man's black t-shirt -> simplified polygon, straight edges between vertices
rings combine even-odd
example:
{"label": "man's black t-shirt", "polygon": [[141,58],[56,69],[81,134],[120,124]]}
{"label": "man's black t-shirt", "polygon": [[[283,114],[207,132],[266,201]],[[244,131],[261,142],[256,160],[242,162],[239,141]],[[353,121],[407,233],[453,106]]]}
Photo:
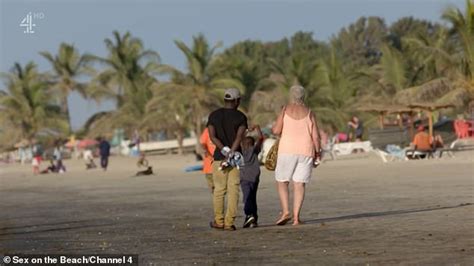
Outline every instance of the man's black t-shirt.
{"label": "man's black t-shirt", "polygon": [[[208,126],[211,125],[215,128],[216,137],[221,141],[224,146],[231,147],[233,143],[236,138],[238,129],[241,125],[247,128],[247,117],[241,112],[235,109],[224,108],[220,108],[210,114],[208,121]],[[225,158],[221,153],[219,149],[216,149],[214,153],[214,160],[224,160]],[[239,152],[240,150],[240,144],[239,146]]]}

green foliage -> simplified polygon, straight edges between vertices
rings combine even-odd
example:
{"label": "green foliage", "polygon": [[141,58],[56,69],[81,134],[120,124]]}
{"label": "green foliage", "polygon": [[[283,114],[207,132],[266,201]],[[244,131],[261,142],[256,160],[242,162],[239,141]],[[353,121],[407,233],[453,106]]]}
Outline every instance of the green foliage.
{"label": "green foliage", "polygon": [[2,77],[5,83],[7,91],[0,95],[0,121],[10,126],[2,129],[12,132],[16,132],[16,137],[31,140],[41,134],[46,135],[50,134],[61,135],[67,132],[68,125],[60,111],[60,107],[55,102],[55,94],[49,87],[45,76],[38,73],[36,65],[32,62],[23,67],[16,63],[10,73],[3,73]]}
{"label": "green foliage", "polygon": [[450,32],[455,41],[458,45],[458,53],[455,54],[460,62],[460,69],[463,75],[468,79],[472,80],[474,77],[474,2],[471,0],[466,0],[466,14],[463,14],[462,11],[454,7],[450,7],[443,12],[442,18],[451,23],[451,27]]}
{"label": "green foliage", "polygon": [[87,73],[91,73],[93,71],[88,67],[88,63],[86,57],[81,55],[73,45],[62,43],[59,48],[57,56],[55,56],[45,51],[39,53],[52,65],[53,76],[50,80],[54,85],[53,89],[60,95],[60,104],[62,113],[66,116],[69,126],[69,131],[71,131],[70,118],[68,100],[68,95],[73,91],[79,92],[83,97],[87,97],[86,90],[86,84],[77,81],[77,78]]}
{"label": "green foliage", "polygon": [[[130,132],[138,128],[142,133],[163,130],[180,140],[192,130],[199,137],[209,112],[222,104],[223,88],[236,87],[242,92],[241,109],[249,115],[252,123],[270,125],[287,100],[288,89],[296,83],[305,87],[307,93],[306,102],[315,112],[320,122],[327,128],[343,130],[347,120],[360,107],[372,104],[382,105],[399,104],[416,101],[421,102],[454,103],[463,108],[474,100],[474,5],[472,0],[466,0],[465,13],[454,7],[447,8],[441,16],[449,26],[409,17],[402,18],[388,26],[380,17],[362,17],[336,34],[327,43],[316,40],[311,32],[298,32],[287,38],[270,42],[244,40],[220,51],[222,44],[211,45],[202,33],[194,37],[190,46],[176,39],[175,44],[187,59],[185,71],[161,63],[157,52],[145,49],[142,41],[128,33],[113,32],[113,37],[105,39],[107,56],[81,55],[72,45],[61,43],[56,56],[44,51],[40,54],[51,63],[52,70],[50,75],[38,73],[32,62],[23,68],[17,64],[11,74],[5,74],[8,93],[0,93],[1,123],[16,130],[28,139],[45,130],[63,132],[69,118],[67,96],[74,90],[99,102],[109,98],[116,102],[117,110],[96,114],[87,123],[83,134],[95,135],[111,133],[114,128],[123,128]],[[83,84],[77,80],[81,75],[92,75],[91,81]],[[367,123],[377,120],[367,113],[364,118]],[[159,81],[156,76],[167,74],[166,81]]]}
{"label": "green foliage", "polygon": [[108,52],[108,56],[104,58],[93,55],[86,55],[87,60],[102,64],[105,68],[96,75],[88,86],[87,91],[88,95],[93,98],[98,100],[105,99],[114,99],[118,109],[101,118],[102,121],[107,121],[106,125],[109,125],[108,130],[121,127],[130,132],[139,127],[141,119],[145,116],[147,102],[152,96],[151,86],[156,82],[154,75],[158,73],[160,65],[160,57],[155,51],[149,50],[145,50],[142,42],[140,39],[132,37],[129,32],[122,35],[119,32],[115,31],[112,39],[107,38],[104,42]]}
{"label": "green foliage", "polygon": [[[235,87],[245,94],[245,88],[239,81],[228,76],[219,76],[217,69],[219,68],[214,66],[216,60],[215,53],[217,49],[222,45],[219,43],[211,47],[205,37],[201,34],[193,37],[193,46],[189,47],[181,41],[175,41],[176,45],[186,57],[187,65],[185,73],[170,66],[163,66],[161,69],[162,73],[171,74],[171,80],[163,87],[174,91],[174,96],[181,102],[188,106],[187,110],[191,116],[188,129],[193,130],[197,137],[201,134],[204,121],[207,117],[210,111],[220,105],[224,88],[229,87]],[[177,107],[168,109],[169,116],[182,116]],[[165,98],[158,98],[156,104],[166,105]]]}

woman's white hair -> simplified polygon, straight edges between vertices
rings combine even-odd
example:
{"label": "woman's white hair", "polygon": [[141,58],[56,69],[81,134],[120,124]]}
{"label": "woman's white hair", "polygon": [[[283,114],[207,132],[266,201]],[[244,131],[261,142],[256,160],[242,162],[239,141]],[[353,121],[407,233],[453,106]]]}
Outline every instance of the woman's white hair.
{"label": "woman's white hair", "polygon": [[300,104],[304,103],[305,94],[305,90],[302,86],[298,85],[293,85],[290,89],[289,97],[290,103],[300,103]]}

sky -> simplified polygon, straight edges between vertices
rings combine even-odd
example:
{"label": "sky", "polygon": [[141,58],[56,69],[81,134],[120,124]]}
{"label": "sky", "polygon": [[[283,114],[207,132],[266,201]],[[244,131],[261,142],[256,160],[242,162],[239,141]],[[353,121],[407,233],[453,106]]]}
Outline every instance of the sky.
{"label": "sky", "polygon": [[[56,52],[61,42],[73,43],[82,53],[91,53],[101,56],[106,56],[104,39],[112,36],[112,31],[117,30],[121,32],[130,31],[133,36],[141,38],[146,49],[153,49],[159,53],[163,63],[170,64],[182,69],[185,64],[185,58],[172,41],[179,39],[190,45],[193,35],[203,33],[212,44],[222,40],[225,48],[239,41],[247,39],[267,41],[275,41],[292,35],[298,31],[312,31],[317,40],[328,40],[342,28],[354,22],[361,16],[378,16],[384,18],[387,24],[406,16],[440,22],[440,15],[443,9],[452,4],[464,10],[465,0],[289,0],[193,0],[94,0],[0,0],[0,72],[8,72],[16,61],[23,65],[30,61],[34,61],[42,72],[50,69],[48,62],[39,55],[40,51]],[[98,111],[113,109],[114,105],[111,101],[99,104],[84,99],[73,92],[69,98],[72,124],[74,129],[80,128],[88,118]],[[24,33],[31,27],[20,25],[31,11],[33,33]],[[0,82],[0,90],[6,86]]]}

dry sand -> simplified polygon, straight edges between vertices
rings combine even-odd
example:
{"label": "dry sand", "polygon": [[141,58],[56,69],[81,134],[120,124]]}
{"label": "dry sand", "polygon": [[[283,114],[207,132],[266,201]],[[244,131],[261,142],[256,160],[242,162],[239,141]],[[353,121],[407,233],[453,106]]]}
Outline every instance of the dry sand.
{"label": "dry sand", "polygon": [[238,231],[232,232],[210,230],[208,223],[212,216],[211,197],[201,172],[185,173],[183,167],[196,164],[191,156],[158,156],[149,158],[156,172],[155,176],[131,177],[136,170],[135,159],[119,157],[110,158],[110,171],[84,170],[82,161],[66,161],[68,173],[32,176],[30,166],[0,165],[0,253],[57,253],[89,254],[132,253],[139,254],[141,264],[180,264],[254,264],[369,265],[415,264],[420,265],[474,265],[474,163],[474,155],[470,153],[458,153],[456,158],[403,162],[384,164],[372,154],[359,155],[342,160],[325,162],[314,173],[302,211],[302,218],[307,224],[296,227],[289,225],[281,227],[273,226],[280,210],[272,173],[264,170],[258,196],[261,228],[241,229],[242,215],[237,219]]}

